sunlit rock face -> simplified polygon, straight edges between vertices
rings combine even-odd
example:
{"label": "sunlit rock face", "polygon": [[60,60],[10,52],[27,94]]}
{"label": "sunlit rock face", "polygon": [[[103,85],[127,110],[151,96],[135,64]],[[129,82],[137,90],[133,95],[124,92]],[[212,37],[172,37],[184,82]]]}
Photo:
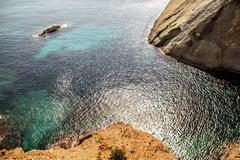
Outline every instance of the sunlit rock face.
{"label": "sunlit rock face", "polygon": [[78,137],[78,143],[75,147],[66,148],[62,146],[63,142],[70,143],[77,137],[73,137],[62,140],[60,140],[60,143],[53,147],[47,150],[33,150],[28,152],[24,152],[21,148],[17,148],[9,151],[5,150],[0,150],[0,158],[3,159],[88,159],[124,159],[133,160],[137,159],[160,160],[175,160],[177,159],[163,143],[145,132],[139,131],[134,129],[129,125],[120,123],[109,126],[108,128],[88,134],[88,136]]}
{"label": "sunlit rock face", "polygon": [[172,56],[185,62],[204,69],[217,70],[223,70],[240,73],[240,6],[239,1],[235,0],[230,1],[218,0],[172,0],[161,15],[156,21],[148,38],[150,44],[160,48],[167,55]]}

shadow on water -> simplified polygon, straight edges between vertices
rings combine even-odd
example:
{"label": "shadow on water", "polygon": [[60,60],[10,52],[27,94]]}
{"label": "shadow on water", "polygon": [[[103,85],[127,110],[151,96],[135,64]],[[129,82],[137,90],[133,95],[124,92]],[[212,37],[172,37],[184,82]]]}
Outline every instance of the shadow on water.
{"label": "shadow on water", "polygon": [[227,81],[233,84],[233,85],[240,86],[240,74],[231,72],[223,71],[217,71],[213,72],[214,71],[210,72],[208,72],[218,79],[226,80]]}

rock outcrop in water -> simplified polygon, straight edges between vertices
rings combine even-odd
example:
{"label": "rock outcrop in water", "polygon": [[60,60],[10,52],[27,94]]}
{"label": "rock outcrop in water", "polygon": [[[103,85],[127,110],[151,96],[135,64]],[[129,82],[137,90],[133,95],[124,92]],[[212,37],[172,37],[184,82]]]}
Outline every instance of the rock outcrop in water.
{"label": "rock outcrop in water", "polygon": [[47,28],[42,31],[39,35],[40,36],[45,36],[50,33],[52,33],[57,31],[62,27],[59,25],[54,25],[52,26]]}
{"label": "rock outcrop in water", "polygon": [[171,56],[197,67],[209,70],[221,70],[240,73],[240,0],[171,0],[171,1],[155,23],[148,38],[149,43],[157,47],[160,47],[163,53]]}
{"label": "rock outcrop in water", "polygon": [[78,145],[72,145],[73,148],[69,148],[64,145],[63,147],[61,144],[68,139],[62,140],[51,148],[45,151],[41,150],[33,150],[29,152],[24,153],[21,148],[17,148],[13,150],[8,151],[4,150],[0,151],[0,159],[32,159],[36,160],[49,159],[90,159],[94,160],[117,159],[122,160],[126,159],[131,160],[141,159],[156,160],[176,160],[176,157],[170,153],[170,151],[159,141],[155,138],[148,134],[144,132],[134,130],[130,125],[118,124],[111,126],[106,129],[90,134],[84,138],[79,138],[79,135],[73,135],[75,138],[74,142],[78,142]]}

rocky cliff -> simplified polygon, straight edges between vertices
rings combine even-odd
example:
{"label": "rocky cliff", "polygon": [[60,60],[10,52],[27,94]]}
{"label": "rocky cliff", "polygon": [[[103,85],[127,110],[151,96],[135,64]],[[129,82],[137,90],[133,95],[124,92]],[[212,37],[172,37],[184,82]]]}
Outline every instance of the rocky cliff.
{"label": "rocky cliff", "polygon": [[233,72],[240,73],[240,0],[171,0],[170,2],[157,20],[156,20],[148,38],[149,43],[157,47],[159,47],[164,54],[169,55],[192,65],[205,69],[212,70],[223,70]]}
{"label": "rocky cliff", "polygon": [[129,125],[119,123],[109,127],[106,129],[82,136],[82,134],[80,137],[75,135],[69,139],[70,138],[66,138],[53,145],[53,147],[47,150],[33,150],[29,152],[25,153],[21,148],[17,148],[9,151],[3,150],[0,151],[0,159],[4,160],[10,159],[27,160],[31,159],[34,160],[48,160],[52,159],[63,160],[68,159],[75,160],[103,160],[107,159],[118,160],[122,160],[126,159],[131,160],[141,159],[156,160],[176,160],[176,157],[158,140],[147,133],[135,130]]}
{"label": "rocky cliff", "polygon": [[221,160],[239,160],[240,158],[240,144],[233,144],[231,145],[224,151],[222,157],[221,155]]}

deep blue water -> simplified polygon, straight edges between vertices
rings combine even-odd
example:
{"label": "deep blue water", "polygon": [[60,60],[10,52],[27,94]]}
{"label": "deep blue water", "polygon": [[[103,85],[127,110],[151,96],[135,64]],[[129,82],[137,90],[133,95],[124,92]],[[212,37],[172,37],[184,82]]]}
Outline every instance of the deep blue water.
{"label": "deep blue water", "polygon": [[[216,159],[222,146],[237,141],[240,136],[240,117],[238,85],[218,79],[204,72],[187,65],[182,64],[171,58],[162,55],[145,41],[151,26],[168,1],[162,0],[94,0],[90,1],[84,0],[53,0],[49,1],[43,0],[2,0],[0,4],[0,116],[9,118],[11,131],[2,144],[7,147],[21,146],[26,150],[37,148],[47,148],[57,139],[71,132],[98,129],[120,121],[132,124],[135,128],[146,131],[159,139],[164,141],[179,158],[188,159]],[[44,38],[39,38],[32,36],[51,24],[67,24],[68,27],[61,30]]]}

